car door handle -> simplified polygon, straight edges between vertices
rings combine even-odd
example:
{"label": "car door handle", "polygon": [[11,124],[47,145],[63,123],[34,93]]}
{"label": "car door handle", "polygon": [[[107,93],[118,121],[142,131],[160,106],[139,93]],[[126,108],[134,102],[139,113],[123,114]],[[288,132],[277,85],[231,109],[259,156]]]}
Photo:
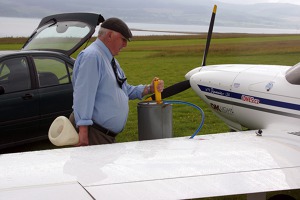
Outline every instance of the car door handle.
{"label": "car door handle", "polygon": [[33,95],[28,93],[23,96],[22,97],[23,100],[26,100],[34,98],[33,97]]}

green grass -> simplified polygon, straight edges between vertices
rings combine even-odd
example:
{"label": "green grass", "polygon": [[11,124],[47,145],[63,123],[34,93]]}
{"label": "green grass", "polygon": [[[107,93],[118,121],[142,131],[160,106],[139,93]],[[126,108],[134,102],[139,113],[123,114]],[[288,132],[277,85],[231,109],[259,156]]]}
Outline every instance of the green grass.
{"label": "green grass", "polygon": [[[206,39],[206,33],[201,35],[185,36],[159,36],[137,37],[131,42],[129,42],[127,47],[123,50],[117,58],[125,72],[129,83],[133,85],[150,83],[152,78],[156,76],[164,80],[166,87],[184,80],[184,75],[190,70],[201,65]],[[300,46],[300,35],[271,35],[239,34],[214,34],[211,43],[206,65],[217,64],[237,63],[246,64],[266,64],[293,65],[299,62]],[[200,123],[201,117],[199,111],[188,106],[177,105],[173,105],[173,128],[174,136],[188,136],[194,133]],[[187,91],[169,98],[171,100],[180,100],[193,103],[201,107],[205,113],[205,123],[200,134],[208,134],[228,131],[228,127],[212,113],[209,107],[189,88]],[[130,111],[126,127],[122,133],[117,137],[117,142],[133,141],[138,139],[137,122],[137,104],[141,101],[137,100],[129,101]],[[0,38],[0,49],[4,50],[15,49],[20,49],[25,41],[25,38]],[[72,56],[76,57],[79,51]]]}
{"label": "green grass", "polygon": [[[206,39],[202,37],[197,38],[193,37],[174,37],[171,39],[153,37],[148,40],[139,40],[128,43],[127,48],[123,50],[117,58],[121,64],[128,78],[129,83],[133,84],[148,83],[152,80],[152,77],[157,76],[165,81],[165,87],[184,80],[184,75],[190,70],[201,65]],[[229,63],[258,64],[268,64],[293,65],[299,62],[300,48],[300,35],[238,35],[233,36],[226,34],[222,35],[218,33],[218,39],[212,39],[210,50],[207,60],[207,65]],[[199,111],[187,106],[177,105],[173,105],[173,128],[174,136],[185,136],[193,134],[200,122],[201,118]],[[168,99],[187,101],[195,104],[201,107],[205,113],[205,125],[199,134],[207,134],[212,133],[225,132],[229,130],[227,126],[213,114],[207,105],[190,89],[182,93],[174,96]],[[140,101],[130,101],[130,111],[126,128],[118,137],[118,142],[137,140],[137,103]]]}
{"label": "green grass", "polygon": [[[128,43],[128,45],[120,54],[117,58],[125,72],[129,83],[133,85],[150,83],[152,78],[156,76],[164,80],[166,88],[167,87],[184,80],[184,75],[190,70],[201,65],[206,41],[206,33],[201,35],[183,36],[157,36],[135,37],[133,41]],[[206,65],[235,63],[240,64],[265,64],[288,65],[294,65],[300,61],[300,35],[275,35],[253,34],[223,34],[217,33],[213,35]],[[197,128],[201,120],[199,111],[189,106],[177,105],[173,105],[173,131],[175,137],[186,136],[192,135]],[[193,103],[201,107],[205,113],[205,122],[200,134],[206,134],[224,132],[229,130],[225,124],[213,114],[209,107],[190,89],[172,97],[167,100],[180,100]],[[141,101],[137,100],[133,100],[129,102],[130,109],[127,124],[124,130],[117,138],[117,142],[122,142],[138,140],[137,119],[137,104]],[[0,50],[20,49],[26,40],[25,38],[0,38]],[[73,54],[74,59],[80,50]]]}
{"label": "green grass", "polygon": [[[160,36],[136,37],[120,54],[117,58],[125,72],[130,84],[148,84],[154,76],[157,76],[165,81],[165,87],[184,80],[184,75],[190,70],[201,65],[206,38],[206,34],[194,36]],[[300,35],[265,35],[243,34],[214,34],[207,60],[207,65],[232,63],[243,64],[261,64],[294,65],[300,61]],[[199,125],[201,118],[199,111],[188,106],[178,105],[173,105],[173,131],[175,137],[188,136],[192,135]],[[205,122],[200,134],[204,134],[219,133],[229,131],[228,127],[219,119],[215,116],[207,105],[190,89],[170,98],[168,100],[180,100],[193,103],[201,107],[205,113]],[[117,138],[117,142],[125,142],[138,140],[137,122],[137,104],[141,101],[137,100],[129,101],[130,110],[126,127],[122,133]],[[23,38],[0,38],[0,50],[20,49],[25,39]],[[222,199],[227,200],[240,199],[246,199],[246,195],[240,195],[218,198],[205,198],[208,199]],[[300,190],[293,190],[295,191],[281,192],[300,197]],[[48,146],[38,144],[34,150],[51,148]],[[72,56],[76,57],[78,51]],[[267,195],[272,195],[276,193],[271,193]],[[32,151],[32,144],[30,147]]]}

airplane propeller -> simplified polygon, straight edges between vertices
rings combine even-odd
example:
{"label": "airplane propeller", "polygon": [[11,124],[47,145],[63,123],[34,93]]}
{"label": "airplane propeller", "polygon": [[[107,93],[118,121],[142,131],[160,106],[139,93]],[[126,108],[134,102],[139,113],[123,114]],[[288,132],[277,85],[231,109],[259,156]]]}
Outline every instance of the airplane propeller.
{"label": "airplane propeller", "polygon": [[[181,82],[179,82],[164,89],[162,93],[161,92],[161,97],[162,99],[167,98],[174,95],[184,91],[190,88],[191,87],[190,84],[189,80],[185,80]],[[200,66],[205,66],[206,64],[206,57],[207,57],[211,39],[212,35],[215,18],[217,7],[218,6],[214,5],[208,32],[206,43],[206,45],[202,61],[202,65]],[[145,100],[155,100],[155,94],[154,94],[149,97]]]}

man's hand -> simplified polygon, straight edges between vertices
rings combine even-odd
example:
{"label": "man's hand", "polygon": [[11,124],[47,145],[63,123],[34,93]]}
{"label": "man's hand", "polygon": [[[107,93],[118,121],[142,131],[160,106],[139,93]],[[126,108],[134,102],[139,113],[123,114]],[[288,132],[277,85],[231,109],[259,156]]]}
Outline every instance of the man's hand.
{"label": "man's hand", "polygon": [[160,78],[156,77],[152,80],[150,87],[151,94],[152,93],[154,93],[154,81],[157,80],[158,80],[158,83],[157,88],[158,92],[162,92],[164,88],[164,81],[159,79]]}
{"label": "man's hand", "polygon": [[87,146],[89,145],[88,132],[88,126],[79,126],[79,143],[74,146]]}

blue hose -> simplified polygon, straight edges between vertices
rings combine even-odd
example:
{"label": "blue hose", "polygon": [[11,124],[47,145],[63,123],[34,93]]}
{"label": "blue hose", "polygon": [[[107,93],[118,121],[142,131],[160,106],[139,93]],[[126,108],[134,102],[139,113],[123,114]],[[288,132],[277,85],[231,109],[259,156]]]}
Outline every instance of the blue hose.
{"label": "blue hose", "polygon": [[179,104],[188,105],[193,107],[199,110],[201,114],[201,122],[199,126],[192,136],[188,139],[193,139],[195,135],[197,135],[202,128],[204,123],[205,116],[203,110],[198,106],[194,104],[187,102],[175,100],[170,100],[166,101],[162,101],[165,103],[172,104]]}

